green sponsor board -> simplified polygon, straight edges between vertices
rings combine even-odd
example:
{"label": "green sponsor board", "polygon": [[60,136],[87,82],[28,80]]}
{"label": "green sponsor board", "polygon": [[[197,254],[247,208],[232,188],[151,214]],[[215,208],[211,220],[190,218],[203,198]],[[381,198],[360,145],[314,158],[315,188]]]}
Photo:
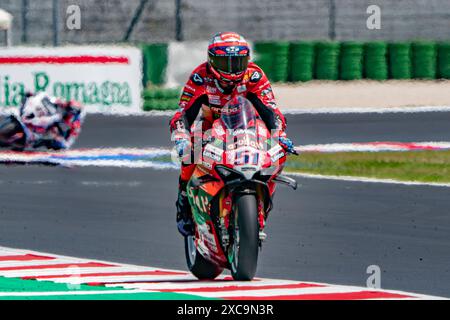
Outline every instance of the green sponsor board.
{"label": "green sponsor board", "polygon": [[24,82],[14,81],[12,75],[0,74],[0,107],[18,107],[26,91],[36,92],[45,91],[54,96],[67,100],[75,100],[85,105],[112,106],[110,105],[129,107],[133,104],[130,85],[128,82],[104,81],[99,82],[93,81],[71,81],[67,82],[57,81],[53,81],[51,77],[46,71],[32,72],[33,83],[32,86],[26,86]]}

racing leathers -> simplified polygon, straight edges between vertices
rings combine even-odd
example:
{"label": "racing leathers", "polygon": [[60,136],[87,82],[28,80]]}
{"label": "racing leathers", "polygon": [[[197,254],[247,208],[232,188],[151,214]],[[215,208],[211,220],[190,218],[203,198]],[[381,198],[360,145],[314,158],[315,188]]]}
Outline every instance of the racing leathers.
{"label": "racing leathers", "polygon": [[28,95],[25,100],[20,109],[20,118],[28,132],[27,147],[37,148],[43,146],[56,150],[69,148],[73,143],[79,134],[84,116],[81,105],[77,102],[73,101],[64,102],[58,99],[51,97],[44,93],[39,93],[35,95]]}
{"label": "racing leathers", "polygon": [[[210,129],[214,120],[220,117],[221,108],[234,96],[239,95],[246,97],[254,106],[259,115],[269,130],[275,130],[280,138],[280,144],[283,145],[282,140],[287,137],[284,132],[286,128],[286,119],[277,107],[271,85],[263,71],[254,63],[249,63],[242,80],[229,89],[224,89],[210,71],[208,63],[204,62],[193,71],[182,92],[179,104],[180,109],[173,117],[170,122],[170,128],[172,139],[177,144],[177,150],[181,155],[184,149],[191,147],[186,142],[191,142],[191,127],[202,109],[202,132]],[[182,163],[179,181],[179,195],[176,203],[177,209],[177,221],[189,219],[191,215],[186,193],[186,186],[195,168],[195,164],[188,164]],[[177,227],[181,233],[185,235],[191,233],[190,226],[186,227],[184,222]]]}

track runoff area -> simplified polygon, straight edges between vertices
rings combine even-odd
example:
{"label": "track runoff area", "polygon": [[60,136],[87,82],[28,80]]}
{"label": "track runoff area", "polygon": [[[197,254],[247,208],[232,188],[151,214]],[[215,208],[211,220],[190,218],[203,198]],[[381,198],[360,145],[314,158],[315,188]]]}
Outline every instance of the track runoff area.
{"label": "track runoff area", "polygon": [[[234,282],[230,276],[223,275],[213,281],[199,281],[186,271],[157,268],[64,256],[22,249],[0,247],[0,300],[35,299],[43,300],[68,299],[120,299],[144,300],[153,299],[175,300],[196,299],[254,300],[340,300],[391,299],[444,299],[440,297],[400,291],[312,282],[275,279],[257,278],[250,282]],[[114,147],[110,148],[81,148],[60,152],[26,152],[0,151],[0,163],[44,164],[64,166],[85,166],[139,168],[150,168],[162,170],[176,170],[178,166],[170,157],[172,152],[168,147],[159,148],[155,147],[137,148]],[[331,152],[360,151],[369,151],[450,150],[450,142],[443,141],[425,142],[398,142],[386,141],[382,142],[325,143],[300,145],[296,148],[300,151]],[[344,179],[345,177],[325,177],[310,176],[315,178]],[[379,181],[385,183],[396,183],[396,181]],[[369,179],[367,182],[378,182]]]}
{"label": "track runoff area", "polygon": [[351,300],[382,299],[443,299],[438,297],[398,291],[300,281],[258,278],[250,282],[234,282],[230,276],[223,275],[213,281],[199,281],[189,273],[184,271],[165,269],[70,257],[32,251],[0,247],[0,300],[30,299],[41,300],[78,300],[107,300],[111,299],[124,300],[189,300],[196,299],[253,300]]}

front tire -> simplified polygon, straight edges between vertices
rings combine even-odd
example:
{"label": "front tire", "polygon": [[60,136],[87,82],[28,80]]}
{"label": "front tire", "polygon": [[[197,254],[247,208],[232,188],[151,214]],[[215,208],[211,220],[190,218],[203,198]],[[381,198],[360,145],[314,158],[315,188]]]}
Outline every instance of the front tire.
{"label": "front tire", "polygon": [[258,257],[259,243],[259,235],[258,212],[256,197],[254,194],[242,194],[237,197],[234,210],[235,219],[233,245],[233,251],[231,265],[231,271],[233,279],[237,281],[249,281],[254,278],[256,271]]}
{"label": "front tire", "polygon": [[190,271],[194,276],[201,280],[211,280],[215,278],[222,273],[223,269],[220,267],[207,260],[200,254],[196,248],[194,236],[189,236],[184,238],[185,246],[185,252],[187,264]]}
{"label": "front tire", "polygon": [[[9,117],[2,119],[0,122],[0,147],[11,147],[9,140],[23,129],[21,127],[14,118]],[[21,149],[24,145],[25,141],[24,137],[21,138],[15,141],[13,147]]]}

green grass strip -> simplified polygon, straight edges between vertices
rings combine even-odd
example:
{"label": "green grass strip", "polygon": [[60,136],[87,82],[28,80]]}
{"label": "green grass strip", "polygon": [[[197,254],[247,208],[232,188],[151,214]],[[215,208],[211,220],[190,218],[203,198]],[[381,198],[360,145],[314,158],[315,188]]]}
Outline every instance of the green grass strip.
{"label": "green grass strip", "polygon": [[350,152],[324,153],[306,152],[297,157],[291,155],[286,165],[286,171],[327,175],[368,177],[372,178],[389,179],[404,181],[432,182],[441,183],[450,183],[450,151],[408,151],[406,152]]}

